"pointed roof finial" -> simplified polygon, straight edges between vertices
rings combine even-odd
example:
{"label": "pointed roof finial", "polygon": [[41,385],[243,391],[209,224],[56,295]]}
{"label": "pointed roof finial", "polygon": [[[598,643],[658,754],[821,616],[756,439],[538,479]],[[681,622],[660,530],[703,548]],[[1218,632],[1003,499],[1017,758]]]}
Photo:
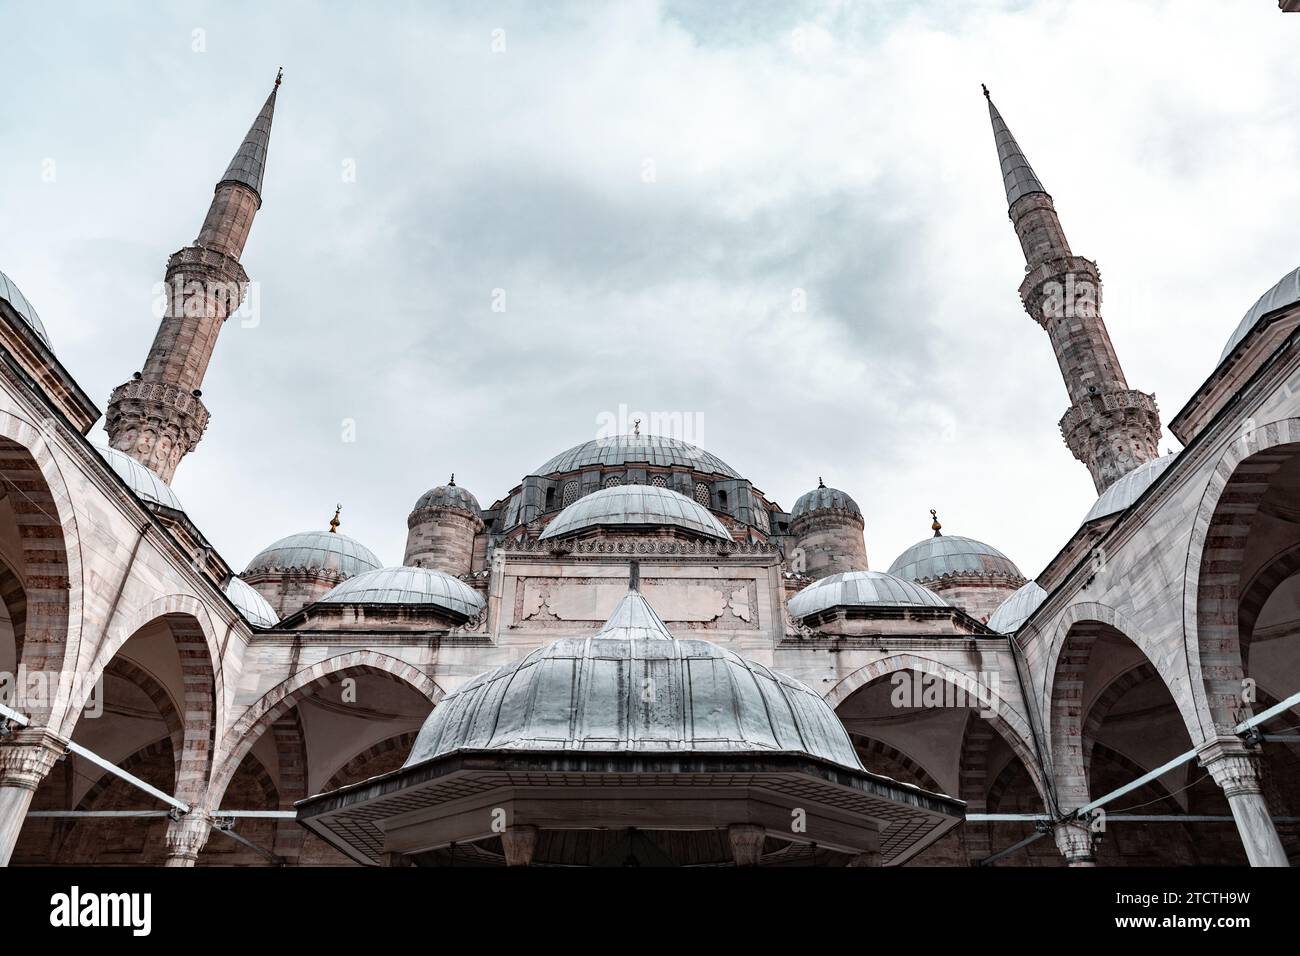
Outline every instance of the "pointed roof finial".
{"label": "pointed roof finial", "polygon": [[218,183],[218,187],[227,182],[241,183],[251,188],[261,201],[261,192],[277,95],[282,76],[282,69],[277,75],[274,86],[263,107],[250,128],[222,178]]}
{"label": "pointed roof finial", "polygon": [[934,533],[934,536],[941,536],[941,530],[942,526],[937,517],[937,513],[936,509],[930,509],[930,513],[932,517],[932,523],[931,527]]}
{"label": "pointed roof finial", "polygon": [[981,87],[985,98],[991,101],[990,92],[988,88],[985,84],[981,83]]}
{"label": "pointed roof finial", "polygon": [[283,68],[282,66],[278,68],[277,74],[274,85],[277,89],[281,85],[283,73]]}
{"label": "pointed roof finial", "polygon": [[341,508],[341,503],[336,506],[336,511],[334,516],[329,523],[329,533],[337,533],[337,529],[341,524],[340,518]]}
{"label": "pointed roof finial", "polygon": [[640,426],[641,418],[634,419],[634,436],[640,436]]}
{"label": "pointed roof finial", "polygon": [[818,484],[818,489],[822,489],[826,488],[823,478],[819,475]]}
{"label": "pointed roof finial", "polygon": [[455,487],[454,473],[451,473],[448,484],[448,487]]}
{"label": "pointed roof finial", "polygon": [[1024,196],[1036,193],[1048,194],[1003,119],[985,88],[985,92],[1004,184],[1009,206]]}

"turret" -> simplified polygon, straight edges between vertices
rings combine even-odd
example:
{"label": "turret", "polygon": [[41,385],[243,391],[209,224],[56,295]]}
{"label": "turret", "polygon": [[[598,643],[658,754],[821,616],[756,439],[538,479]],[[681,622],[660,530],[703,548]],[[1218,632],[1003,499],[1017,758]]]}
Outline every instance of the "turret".
{"label": "turret", "polygon": [[430,568],[458,577],[466,575],[472,570],[475,538],[485,530],[478,501],[468,490],[456,485],[453,474],[446,485],[437,486],[420,497],[408,518],[408,536],[403,565]]}
{"label": "turret", "polygon": [[843,572],[869,570],[864,537],[864,521],[860,508],[848,494],[835,488],[828,488],[820,478],[818,487],[800,497],[792,508],[789,526],[793,547],[785,557],[792,570],[816,578]]}

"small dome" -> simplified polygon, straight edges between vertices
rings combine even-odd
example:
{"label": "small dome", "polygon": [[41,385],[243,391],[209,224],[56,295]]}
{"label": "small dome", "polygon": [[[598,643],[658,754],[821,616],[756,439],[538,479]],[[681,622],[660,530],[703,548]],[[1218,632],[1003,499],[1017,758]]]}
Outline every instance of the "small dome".
{"label": "small dome", "polygon": [[938,595],[922,586],[886,573],[874,571],[853,571],[830,575],[811,584],[791,598],[788,605],[790,614],[797,620],[834,607],[892,606],[949,607],[947,603]]}
{"label": "small dome", "polygon": [[412,512],[428,508],[437,508],[461,511],[477,516],[481,516],[481,509],[475,496],[466,489],[455,484],[454,475],[447,485],[440,485],[428,491],[417,500]]}
{"label": "small dome", "polygon": [[796,502],[790,514],[792,520],[806,514],[823,511],[836,511],[847,512],[860,518],[862,514],[858,505],[847,493],[838,489],[827,487],[819,483],[819,487],[802,495]]}
{"label": "small dome", "polygon": [[1099,497],[1081,524],[1085,525],[1104,517],[1125,511],[1150,487],[1174,460],[1175,455],[1167,455],[1147,462],[1135,468],[1112,483]]}
{"label": "small dome", "polygon": [[1006,634],[1014,633],[1043,602],[1047,596],[1047,592],[1033,580],[1027,582],[1005,600],[988,619],[987,625],[990,629]]}
{"label": "small dome", "polygon": [[565,508],[542,532],[540,539],[551,539],[580,532],[591,528],[607,526],[671,526],[714,538],[732,540],[729,532],[707,509],[693,500],[669,489],[646,485],[618,485],[591,493]]}
{"label": "small dome", "polygon": [[254,626],[266,628],[275,626],[279,619],[272,605],[255,589],[237,576],[233,576],[225,589],[226,594],[248,622]]}
{"label": "small dome", "polygon": [[542,476],[566,473],[591,467],[618,466],[633,463],[664,467],[678,466],[685,467],[697,472],[734,478],[742,477],[722,460],[697,446],[676,439],[650,435],[633,434],[613,436],[594,440],[575,446],[556,456],[530,474]]}
{"label": "small dome", "polygon": [[324,603],[416,605],[432,605],[468,618],[476,617],[485,605],[479,593],[458,579],[441,571],[418,567],[393,567],[369,571],[350,578],[335,587],[319,599]]}
{"label": "small dome", "polygon": [[[475,677],[440,701],[419,732],[406,767],[461,750],[675,753],[791,753],[809,756],[856,770],[863,769],[845,729],[829,705],[808,687],[707,640],[675,640],[639,592],[630,591],[603,629],[590,637],[561,639],[531,652],[524,658]],[[655,694],[628,693],[628,688],[654,687]]]}
{"label": "small dome", "polygon": [[889,573],[910,581],[921,582],[938,580],[948,575],[967,574],[1002,575],[1022,581],[1024,576],[1012,561],[995,548],[977,540],[955,535],[936,534],[919,542],[905,550],[891,565]]}
{"label": "small dome", "polygon": [[348,536],[333,532],[310,531],[291,535],[273,543],[253,558],[244,572],[244,577],[259,573],[282,571],[318,571],[347,578],[382,567],[382,563],[370,550]]}
{"label": "small dome", "polygon": [[35,333],[47,347],[51,347],[45,328],[35,309],[18,287],[8,276],[0,271],[0,298],[7,302],[23,320]]}
{"label": "small dome", "polygon": [[1244,316],[1227,342],[1218,361],[1222,362],[1251,331],[1263,317],[1278,310],[1289,307],[1300,301],[1300,267],[1286,275],[1259,299]]}
{"label": "small dome", "polygon": [[179,511],[184,511],[182,504],[169,486],[151,470],[124,452],[108,447],[94,446],[114,471],[131,489],[137,496],[146,501]]}

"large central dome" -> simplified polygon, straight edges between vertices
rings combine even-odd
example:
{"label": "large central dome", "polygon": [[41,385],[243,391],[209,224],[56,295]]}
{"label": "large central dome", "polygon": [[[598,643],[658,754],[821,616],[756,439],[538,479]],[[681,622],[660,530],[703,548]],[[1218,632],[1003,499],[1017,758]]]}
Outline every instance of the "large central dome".
{"label": "large central dome", "polygon": [[697,472],[734,478],[742,477],[734,469],[712,454],[696,446],[677,439],[651,435],[632,434],[612,436],[597,439],[575,446],[556,456],[531,473],[541,476],[561,474],[593,467],[625,465],[631,463],[641,463],[662,467],[683,466]]}

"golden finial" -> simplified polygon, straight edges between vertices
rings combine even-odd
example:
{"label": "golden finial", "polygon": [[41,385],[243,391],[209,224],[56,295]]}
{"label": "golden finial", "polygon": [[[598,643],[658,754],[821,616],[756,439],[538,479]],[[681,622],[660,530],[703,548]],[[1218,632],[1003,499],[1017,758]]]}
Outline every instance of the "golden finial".
{"label": "golden finial", "polygon": [[336,511],[334,516],[329,523],[329,533],[337,533],[337,529],[341,524],[340,518],[341,508],[341,504],[336,505]]}
{"label": "golden finial", "polygon": [[936,509],[930,509],[930,513],[932,517],[932,523],[931,527],[934,533],[934,536],[941,536],[941,523],[938,521]]}
{"label": "golden finial", "polygon": [[281,85],[283,72],[283,66],[279,67],[277,72],[277,76],[275,80],[275,87],[277,88]]}

